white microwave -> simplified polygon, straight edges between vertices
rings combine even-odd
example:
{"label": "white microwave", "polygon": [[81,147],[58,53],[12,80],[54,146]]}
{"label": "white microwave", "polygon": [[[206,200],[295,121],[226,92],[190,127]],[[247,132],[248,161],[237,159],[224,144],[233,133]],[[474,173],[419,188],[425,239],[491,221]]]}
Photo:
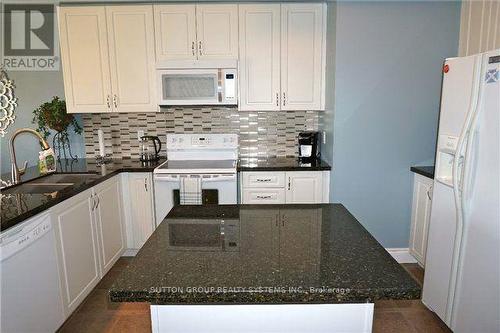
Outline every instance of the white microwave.
{"label": "white microwave", "polygon": [[160,92],[159,93],[160,99],[159,106],[188,105],[237,105],[237,68],[191,69],[183,69],[161,69],[157,70],[159,81]]}

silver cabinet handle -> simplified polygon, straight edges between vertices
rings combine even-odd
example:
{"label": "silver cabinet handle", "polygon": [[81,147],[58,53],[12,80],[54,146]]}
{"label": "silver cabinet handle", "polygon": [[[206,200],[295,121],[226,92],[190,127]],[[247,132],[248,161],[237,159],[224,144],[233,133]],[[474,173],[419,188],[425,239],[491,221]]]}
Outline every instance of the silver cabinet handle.
{"label": "silver cabinet handle", "polygon": [[289,176],[288,178],[288,190],[292,189],[291,188],[291,180]]}
{"label": "silver cabinet handle", "polygon": [[287,216],[283,215],[281,221],[282,219],[282,225],[284,228],[285,224],[285,221],[286,217]]}
{"label": "silver cabinet handle", "polygon": [[113,96],[113,103],[115,108],[117,108],[117,96],[115,93]]}
{"label": "silver cabinet handle", "polygon": [[97,200],[96,209],[99,207],[100,203],[100,199],[98,195],[96,195]]}
{"label": "silver cabinet handle", "polygon": [[144,183],[145,191],[147,192],[148,191],[147,180],[148,179],[144,179]]}
{"label": "silver cabinet handle", "polygon": [[196,44],[194,40],[192,43],[192,55],[195,56],[195,54]]}
{"label": "silver cabinet handle", "polygon": [[286,104],[286,94],[287,93],[283,92],[283,106],[287,105]]}
{"label": "silver cabinet handle", "polygon": [[431,194],[432,190],[432,185],[426,192],[427,196],[429,200],[432,200]]}
{"label": "silver cabinet handle", "polygon": [[199,41],[198,45],[199,51],[199,55],[201,56],[203,55],[202,50],[202,41]]}
{"label": "silver cabinet handle", "polygon": [[256,198],[259,199],[269,199],[273,197],[271,195],[267,195],[261,196],[262,195],[257,195]]}
{"label": "silver cabinet handle", "polygon": [[255,180],[258,182],[269,182],[272,180],[268,178],[264,179],[259,179]]}
{"label": "silver cabinet handle", "polygon": [[96,204],[95,195],[93,194],[92,193],[90,198],[92,201],[91,210],[93,211],[95,210],[97,206]]}
{"label": "silver cabinet handle", "polygon": [[107,97],[106,101],[108,109],[112,108],[111,107],[110,99],[110,95],[107,95]]}
{"label": "silver cabinet handle", "polygon": [[276,106],[279,106],[279,94],[277,91],[276,96]]}

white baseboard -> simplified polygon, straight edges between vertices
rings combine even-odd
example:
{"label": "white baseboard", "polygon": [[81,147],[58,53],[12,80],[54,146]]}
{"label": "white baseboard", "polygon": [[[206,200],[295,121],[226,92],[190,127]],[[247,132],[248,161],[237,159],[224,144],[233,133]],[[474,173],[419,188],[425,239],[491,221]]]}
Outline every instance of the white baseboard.
{"label": "white baseboard", "polygon": [[131,257],[135,257],[139,250],[140,249],[126,249],[122,255],[122,256]]}
{"label": "white baseboard", "polygon": [[409,253],[409,249],[407,248],[385,248],[398,263],[417,263],[417,260]]}

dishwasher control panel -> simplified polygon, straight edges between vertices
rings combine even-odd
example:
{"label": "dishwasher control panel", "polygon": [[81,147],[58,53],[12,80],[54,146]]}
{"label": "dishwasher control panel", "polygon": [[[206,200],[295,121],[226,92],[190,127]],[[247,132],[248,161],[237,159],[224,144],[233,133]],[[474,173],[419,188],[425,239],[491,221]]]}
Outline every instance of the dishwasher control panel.
{"label": "dishwasher control panel", "polygon": [[48,214],[43,217],[38,217],[34,218],[39,221],[28,222],[23,226],[21,226],[11,232],[7,232],[6,235],[0,238],[0,260],[2,261],[28,246],[51,230],[52,228],[50,217]]}

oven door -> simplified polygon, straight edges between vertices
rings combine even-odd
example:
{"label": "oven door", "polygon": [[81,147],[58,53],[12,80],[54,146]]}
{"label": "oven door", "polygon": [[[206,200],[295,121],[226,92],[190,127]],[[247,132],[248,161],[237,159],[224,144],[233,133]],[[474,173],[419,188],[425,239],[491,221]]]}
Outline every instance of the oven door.
{"label": "oven door", "polygon": [[[202,204],[237,204],[237,179],[236,174],[206,174],[198,175],[201,177],[202,199]],[[156,225],[159,225],[174,206],[180,204],[180,179],[190,175],[172,174],[160,174],[158,173],[154,175],[155,201],[155,215]]]}

